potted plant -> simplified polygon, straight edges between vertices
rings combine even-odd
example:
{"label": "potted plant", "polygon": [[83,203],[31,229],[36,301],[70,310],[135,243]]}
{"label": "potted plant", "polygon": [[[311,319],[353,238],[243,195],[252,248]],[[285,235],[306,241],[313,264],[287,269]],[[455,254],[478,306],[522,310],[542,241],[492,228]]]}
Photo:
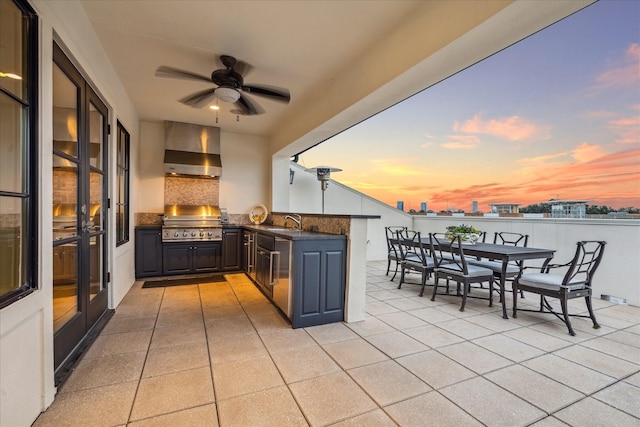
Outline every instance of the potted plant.
{"label": "potted plant", "polygon": [[462,244],[476,244],[476,243],[480,237],[481,232],[475,228],[473,226],[461,223],[461,224],[454,226],[450,226],[446,227],[446,236],[449,240],[453,240],[456,236],[460,236],[460,240]]}

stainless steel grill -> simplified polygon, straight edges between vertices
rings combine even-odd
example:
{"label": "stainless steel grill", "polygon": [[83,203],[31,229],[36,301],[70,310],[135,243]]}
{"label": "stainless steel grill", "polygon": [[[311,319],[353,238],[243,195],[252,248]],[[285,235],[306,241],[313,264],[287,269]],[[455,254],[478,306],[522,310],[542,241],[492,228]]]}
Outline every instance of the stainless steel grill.
{"label": "stainless steel grill", "polygon": [[207,205],[192,206],[190,205],[166,205],[164,211],[162,241],[167,242],[217,241],[222,240],[221,210],[219,207]]}

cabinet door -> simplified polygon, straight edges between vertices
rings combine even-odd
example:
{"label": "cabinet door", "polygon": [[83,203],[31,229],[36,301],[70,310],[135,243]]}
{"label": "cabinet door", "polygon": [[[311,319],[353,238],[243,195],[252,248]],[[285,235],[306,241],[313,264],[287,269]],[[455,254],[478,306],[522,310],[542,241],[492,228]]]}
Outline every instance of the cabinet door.
{"label": "cabinet door", "polygon": [[193,261],[193,272],[199,272],[197,273],[215,271],[219,270],[220,248],[220,243],[198,243],[193,245],[192,253]]}
{"label": "cabinet door", "polygon": [[242,234],[241,230],[237,229],[223,229],[222,246],[222,263],[221,268],[224,270],[239,270],[241,267],[241,257],[242,239],[241,241]]}
{"label": "cabinet door", "polygon": [[168,243],[163,246],[163,274],[166,275],[171,274],[190,273],[192,270],[192,260],[193,244],[189,243]]}
{"label": "cabinet door", "polygon": [[311,241],[296,241],[293,248],[294,258],[293,264],[294,290],[294,306],[293,327],[297,328],[343,321],[344,315],[344,307],[346,276],[346,240],[331,240],[321,241],[313,240]]}
{"label": "cabinet door", "polygon": [[163,264],[161,227],[155,227],[153,228],[137,228],[135,231],[135,262],[136,278],[155,276],[159,276],[163,274],[162,264]]}

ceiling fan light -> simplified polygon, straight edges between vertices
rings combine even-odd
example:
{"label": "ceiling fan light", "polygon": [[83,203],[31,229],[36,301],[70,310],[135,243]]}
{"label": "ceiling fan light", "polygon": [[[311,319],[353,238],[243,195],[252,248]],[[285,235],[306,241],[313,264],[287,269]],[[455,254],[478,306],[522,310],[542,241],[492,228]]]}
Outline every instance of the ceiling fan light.
{"label": "ceiling fan light", "polygon": [[235,103],[240,97],[240,93],[234,89],[230,88],[220,87],[214,90],[214,92],[217,98],[224,102]]}

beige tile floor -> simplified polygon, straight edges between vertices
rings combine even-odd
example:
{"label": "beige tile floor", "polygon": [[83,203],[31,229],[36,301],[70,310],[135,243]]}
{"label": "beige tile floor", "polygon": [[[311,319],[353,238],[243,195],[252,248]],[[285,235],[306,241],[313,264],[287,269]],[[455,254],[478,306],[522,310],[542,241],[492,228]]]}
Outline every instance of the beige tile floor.
{"label": "beige tile floor", "polygon": [[[502,320],[498,303],[490,309],[485,300],[469,299],[465,313],[458,312],[460,301],[456,296],[438,296],[434,302],[417,296],[417,275],[410,276],[400,291],[385,273],[386,261],[368,263],[367,320],[355,324],[340,323],[294,330],[243,274],[226,275],[227,282],[143,290],[137,281],[110,321],[60,390],[52,406],[36,420],[34,426],[323,426],[443,426],[448,425],[529,426],[640,426],[640,308],[595,301],[597,317],[603,328],[595,331],[587,320],[574,319],[577,336],[569,336],[563,324],[550,315],[520,313],[517,319]],[[575,300],[570,303],[572,310],[583,311],[583,301]],[[538,300],[531,294],[521,304],[533,304]]]}

